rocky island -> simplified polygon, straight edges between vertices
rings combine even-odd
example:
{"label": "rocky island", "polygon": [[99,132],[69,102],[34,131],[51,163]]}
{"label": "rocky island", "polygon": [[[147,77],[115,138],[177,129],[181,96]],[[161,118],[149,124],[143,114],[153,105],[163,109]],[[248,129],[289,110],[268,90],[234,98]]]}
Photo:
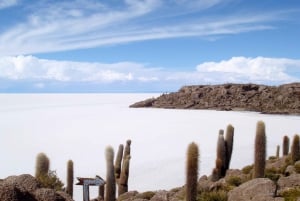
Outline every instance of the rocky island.
{"label": "rocky island", "polygon": [[252,111],[270,114],[293,114],[300,115],[300,83],[291,83],[278,86],[272,86],[252,84],[233,84],[211,85],[202,85],[184,86],[177,92],[163,94],[157,98],[151,98],[131,105],[129,106],[135,108],[142,107],[146,107],[176,109],[207,109],[228,111],[232,110],[237,111]]}

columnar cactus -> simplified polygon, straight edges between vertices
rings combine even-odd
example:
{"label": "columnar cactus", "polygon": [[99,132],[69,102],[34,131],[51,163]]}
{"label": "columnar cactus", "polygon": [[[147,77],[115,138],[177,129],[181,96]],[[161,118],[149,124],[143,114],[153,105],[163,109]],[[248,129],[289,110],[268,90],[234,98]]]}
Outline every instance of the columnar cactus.
{"label": "columnar cactus", "polygon": [[285,135],[283,138],[283,143],[282,147],[283,155],[284,156],[288,155],[289,151],[290,140],[288,136]]}
{"label": "columnar cactus", "polygon": [[226,166],[225,168],[226,160],[227,160],[226,157],[226,147],[224,137],[224,135],[220,133],[218,138],[217,147],[217,161],[218,159],[220,164],[221,163],[220,175],[221,177],[225,176],[226,172]]}
{"label": "columnar cactus", "polygon": [[233,148],[234,132],[234,127],[230,124],[227,126],[225,139],[226,151],[226,159],[225,168],[226,170],[229,169],[231,159],[232,155]]}
{"label": "columnar cactus", "polygon": [[105,197],[105,201],[115,201],[116,199],[116,185],[114,171],[114,163],[113,165],[114,157],[114,151],[112,147],[110,146],[106,148],[105,156],[106,155],[106,178]]}
{"label": "columnar cactus", "polygon": [[36,158],[36,162],[35,177],[38,178],[42,176],[44,176],[48,174],[50,165],[50,161],[46,154],[44,153],[39,153]]}
{"label": "columnar cactus", "polygon": [[71,160],[70,159],[67,163],[67,184],[66,191],[72,198],[73,196],[73,190],[74,176],[74,172],[73,161]]}
{"label": "columnar cactus", "polygon": [[265,174],[264,171],[265,173],[266,154],[266,140],[265,125],[263,121],[259,121],[257,124],[256,130],[255,145],[254,163],[254,167],[253,178],[263,178]]}
{"label": "columnar cactus", "polygon": [[276,151],[276,158],[279,158],[280,148],[279,144],[278,146],[277,144]]}
{"label": "columnar cactus", "polygon": [[300,138],[298,134],[295,134],[293,140],[291,150],[291,157],[293,162],[295,162],[299,160],[300,160]]}
{"label": "columnar cactus", "polygon": [[126,155],[126,157],[125,157],[123,162],[122,169],[120,177],[118,184],[119,184],[118,187],[118,194],[119,196],[126,192],[128,192],[128,184],[129,172],[130,160],[131,156],[130,155]]}
{"label": "columnar cactus", "polygon": [[124,146],[121,144],[120,143],[118,150],[118,151],[115,162],[115,175],[117,181],[120,177],[121,171],[121,167],[123,155]]}
{"label": "columnar cactus", "polygon": [[198,168],[199,152],[197,144],[193,143],[189,144],[187,152],[186,171],[186,181],[185,192],[186,190],[185,197],[186,195],[185,201],[196,201],[197,199],[197,188],[198,172]]}
{"label": "columnar cactus", "polygon": [[131,147],[131,140],[127,140],[126,143],[126,144],[123,156],[125,160],[125,158],[128,154],[129,156],[131,151],[130,145]]}

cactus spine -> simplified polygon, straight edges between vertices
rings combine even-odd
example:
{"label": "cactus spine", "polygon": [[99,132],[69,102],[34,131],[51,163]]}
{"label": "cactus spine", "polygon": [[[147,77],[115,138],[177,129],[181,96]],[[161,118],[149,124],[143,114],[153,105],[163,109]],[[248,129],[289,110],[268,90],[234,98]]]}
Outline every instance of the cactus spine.
{"label": "cactus spine", "polygon": [[66,191],[72,198],[73,196],[73,188],[74,176],[74,172],[73,161],[71,160],[70,159],[67,163],[67,184]]}
{"label": "cactus spine", "polygon": [[255,143],[254,165],[253,179],[254,178],[263,178],[265,174],[264,172],[265,170],[265,166],[266,160],[265,162],[266,156],[266,140],[265,125],[263,121],[258,121],[260,122],[257,122],[256,132]]}
{"label": "cactus spine", "polygon": [[114,157],[114,152],[112,147],[110,146],[106,148],[105,157],[106,155],[106,180],[105,197],[105,201],[115,201],[116,199],[116,187],[114,171],[114,163],[113,165]]}
{"label": "cactus spine", "polygon": [[39,153],[36,158],[36,162],[35,177],[38,178],[48,175],[50,165],[50,161],[46,154],[44,153]]}
{"label": "cactus spine", "polygon": [[227,127],[226,132],[225,142],[226,148],[226,156],[225,171],[230,168],[230,163],[232,155],[233,147],[234,132],[234,128],[230,123]]}
{"label": "cactus spine", "polygon": [[123,151],[124,147],[122,144],[120,144],[118,150],[118,151],[115,162],[115,176],[117,181],[120,177],[121,171],[121,167],[123,155]]}
{"label": "cactus spine", "polygon": [[285,135],[283,138],[283,146],[282,144],[283,150],[282,149],[283,153],[283,157],[284,156],[288,155],[289,151],[289,146],[290,142],[289,137]]}
{"label": "cactus spine", "polygon": [[291,157],[293,162],[295,162],[299,160],[300,160],[300,138],[298,134],[295,134],[293,140],[291,150]]}
{"label": "cactus spine", "polygon": [[197,199],[197,186],[198,172],[198,168],[199,152],[197,144],[193,143],[189,144],[187,152],[186,171],[186,183],[185,192],[186,190],[185,196],[186,196],[185,200],[188,201],[196,201]]}

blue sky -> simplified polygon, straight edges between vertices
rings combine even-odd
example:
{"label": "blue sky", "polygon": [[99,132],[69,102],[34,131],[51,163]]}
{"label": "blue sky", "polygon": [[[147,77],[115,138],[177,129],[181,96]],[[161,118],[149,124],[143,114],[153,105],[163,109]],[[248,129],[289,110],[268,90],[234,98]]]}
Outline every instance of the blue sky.
{"label": "blue sky", "polygon": [[300,9],[300,1],[295,0],[184,0],[31,0],[0,0],[0,92],[14,93],[19,92],[161,92],[177,91],[182,85],[199,84],[239,83],[257,83],[274,85],[300,81]]}

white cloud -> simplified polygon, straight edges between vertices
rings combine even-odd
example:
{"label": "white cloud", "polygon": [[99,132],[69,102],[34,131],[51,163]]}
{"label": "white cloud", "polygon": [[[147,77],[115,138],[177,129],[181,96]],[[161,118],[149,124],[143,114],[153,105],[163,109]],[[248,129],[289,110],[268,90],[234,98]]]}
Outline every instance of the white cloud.
{"label": "white cloud", "polygon": [[[153,80],[152,76],[148,78],[147,73],[151,71],[141,64],[130,62],[122,62],[110,64],[96,63],[81,62],[61,61],[40,59],[32,56],[18,56],[14,57],[11,56],[7,57],[0,57],[0,78],[11,80],[49,81],[70,82],[92,82],[107,83],[119,81],[127,81],[140,80],[140,75],[141,73],[145,80]],[[35,85],[39,87],[43,85]]]}
{"label": "white cloud", "polygon": [[270,58],[258,57],[254,58],[238,57],[234,57],[230,59],[217,62],[206,62],[198,65],[197,69],[199,73],[219,75],[219,79],[222,81],[237,82],[275,82],[275,83],[299,81],[299,78],[293,76],[289,71],[296,71],[300,72],[300,60],[295,60],[283,58]]}
{"label": "white cloud", "polygon": [[[164,16],[164,8],[169,6],[170,12],[174,14],[173,18],[176,18],[176,12],[181,13],[183,8],[186,13],[191,8],[185,8],[179,5],[173,9],[174,5],[168,1],[156,0],[124,0],[125,6],[117,7],[113,7],[106,4],[90,0],[83,1],[78,0],[71,3],[61,2],[41,3],[37,4],[31,14],[23,17],[26,20],[11,27],[7,27],[5,32],[0,33],[0,55],[15,55],[59,51],[87,48],[138,41],[169,38],[188,37],[211,37],[229,34],[235,34],[245,32],[270,29],[274,27],[265,24],[274,20],[277,14],[257,14],[253,17],[248,16],[244,13],[240,15],[233,14],[226,17],[200,17],[196,19],[186,16],[183,21],[179,21],[169,22],[169,16]],[[218,0],[210,1],[194,0],[193,4],[201,4],[201,7],[209,7],[223,2]]]}
{"label": "white cloud", "polygon": [[0,10],[6,8],[13,6],[16,6],[14,5],[18,4],[18,0],[1,0],[0,3]]}
{"label": "white cloud", "polygon": [[[9,56],[5,57],[0,57],[0,81],[7,83],[11,87],[20,88],[23,82],[27,84],[29,88],[44,90],[51,86],[53,91],[59,90],[62,86],[69,86],[69,89],[74,90],[78,86],[89,91],[94,89],[88,87],[92,85],[97,87],[104,86],[109,90],[114,86],[123,86],[125,90],[133,89],[134,90],[152,89],[161,90],[175,90],[184,85],[235,83],[245,83],[278,84],[293,82],[300,82],[300,60],[296,60],[283,58],[270,58],[258,57],[254,58],[236,57],[218,62],[205,62],[198,65],[195,70],[189,71],[171,71],[161,68],[154,68],[146,64],[131,62],[108,63],[60,61],[42,59],[32,56]],[[2,88],[5,88],[3,84]]]}

